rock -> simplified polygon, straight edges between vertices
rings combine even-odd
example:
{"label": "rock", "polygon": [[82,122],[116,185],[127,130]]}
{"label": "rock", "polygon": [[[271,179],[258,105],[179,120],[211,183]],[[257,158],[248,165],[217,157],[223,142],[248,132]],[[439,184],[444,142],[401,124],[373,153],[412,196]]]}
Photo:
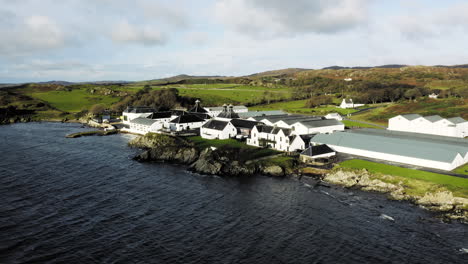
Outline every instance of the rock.
{"label": "rock", "polygon": [[262,169],[262,173],[267,174],[265,175],[276,176],[284,176],[285,174],[283,168],[277,165],[269,165],[271,166],[267,166],[263,168]]}

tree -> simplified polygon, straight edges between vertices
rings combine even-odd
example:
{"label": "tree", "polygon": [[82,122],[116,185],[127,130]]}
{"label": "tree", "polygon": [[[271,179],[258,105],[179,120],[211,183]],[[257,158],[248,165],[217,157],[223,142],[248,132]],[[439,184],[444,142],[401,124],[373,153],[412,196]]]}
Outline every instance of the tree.
{"label": "tree", "polygon": [[96,104],[92,106],[91,107],[89,111],[91,114],[96,115],[101,114],[106,110],[106,106],[102,104]]}
{"label": "tree", "polygon": [[411,101],[412,100],[422,96],[421,92],[416,88],[415,88],[407,90],[404,94],[404,97]]}

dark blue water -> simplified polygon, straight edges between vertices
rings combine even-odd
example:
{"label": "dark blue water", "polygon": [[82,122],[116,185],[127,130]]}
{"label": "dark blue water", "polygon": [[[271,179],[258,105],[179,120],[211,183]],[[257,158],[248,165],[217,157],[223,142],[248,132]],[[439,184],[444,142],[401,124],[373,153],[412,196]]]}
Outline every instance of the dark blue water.
{"label": "dark blue water", "polygon": [[[468,255],[459,250],[468,247],[468,229],[466,225],[442,223],[431,214],[407,203],[388,201],[381,195],[333,188],[318,187],[314,188],[295,180],[262,177],[244,178],[221,178],[187,173],[183,167],[163,164],[141,164],[130,159],[138,150],[128,148],[126,143],[133,136],[127,135],[65,139],[64,135],[82,130],[78,124],[30,123],[0,127],[0,263],[468,263]],[[395,221],[385,219],[382,214],[393,217]]]}

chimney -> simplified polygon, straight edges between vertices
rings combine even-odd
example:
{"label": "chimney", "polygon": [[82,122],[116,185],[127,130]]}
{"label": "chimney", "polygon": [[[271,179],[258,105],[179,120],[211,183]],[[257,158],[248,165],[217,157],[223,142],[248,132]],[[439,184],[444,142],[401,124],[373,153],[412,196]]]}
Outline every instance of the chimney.
{"label": "chimney", "polygon": [[233,106],[231,103],[229,106],[229,112],[231,112],[232,114],[233,110]]}
{"label": "chimney", "polygon": [[227,112],[227,105],[225,104],[223,104],[223,112]]}

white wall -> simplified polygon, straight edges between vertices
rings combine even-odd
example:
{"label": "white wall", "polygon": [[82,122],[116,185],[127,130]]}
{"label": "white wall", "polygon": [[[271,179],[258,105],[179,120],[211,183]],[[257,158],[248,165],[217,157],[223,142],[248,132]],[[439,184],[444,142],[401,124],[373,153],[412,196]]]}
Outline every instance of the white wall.
{"label": "white wall", "polygon": [[180,124],[176,123],[168,123],[169,129],[172,131],[180,131],[187,130],[187,128],[192,129],[200,128],[205,122],[204,120],[203,122],[185,123]]}
{"label": "white wall", "polygon": [[463,164],[463,158],[459,155],[451,162],[446,162],[448,163],[438,161],[428,160],[416,158],[397,155],[377,152],[345,147],[338,146],[326,144],[331,148],[337,152],[345,153],[355,155],[371,158],[385,160],[389,161],[402,163],[424,167],[431,168],[439,169],[443,170],[450,171],[459,166]]}
{"label": "white wall", "polygon": [[201,127],[200,133],[202,138],[211,139],[228,139],[236,136],[237,132],[236,128],[231,124],[229,123],[222,131],[218,130],[206,128]]}
{"label": "white wall", "polygon": [[[151,112],[149,113],[123,113],[124,120],[123,121],[124,124],[130,124],[130,121],[136,118],[141,117],[147,117],[153,113]],[[126,119],[128,120],[125,120]]]}
{"label": "white wall", "polygon": [[440,120],[434,123],[427,120],[423,117],[418,118],[410,121],[400,116],[397,116],[389,119],[389,125],[388,129],[390,130],[408,132],[428,134],[463,138],[468,136],[468,122],[458,124],[454,124],[445,119]]}
{"label": "white wall", "polygon": [[335,131],[343,131],[345,126],[344,125],[344,124],[332,126],[319,127],[309,128],[305,126],[299,122],[296,123],[292,125],[293,129],[292,133],[296,135],[305,135],[317,133],[331,133]]}

